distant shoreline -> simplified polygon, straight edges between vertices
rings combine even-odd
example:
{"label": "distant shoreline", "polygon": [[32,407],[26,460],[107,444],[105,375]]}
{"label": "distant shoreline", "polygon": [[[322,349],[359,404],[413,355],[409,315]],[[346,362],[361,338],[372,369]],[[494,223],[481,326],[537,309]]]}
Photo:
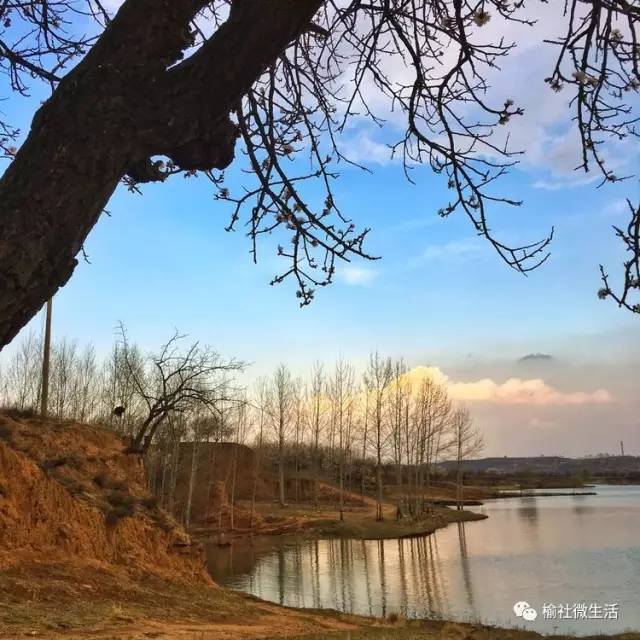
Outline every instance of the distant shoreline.
{"label": "distant shoreline", "polygon": [[487,497],[486,499],[491,500],[508,498],[531,497],[541,497],[584,496],[599,495],[594,491],[578,491],[568,492],[562,491],[563,492],[540,491],[534,490],[528,491],[526,490],[522,492],[512,491],[506,491]]}

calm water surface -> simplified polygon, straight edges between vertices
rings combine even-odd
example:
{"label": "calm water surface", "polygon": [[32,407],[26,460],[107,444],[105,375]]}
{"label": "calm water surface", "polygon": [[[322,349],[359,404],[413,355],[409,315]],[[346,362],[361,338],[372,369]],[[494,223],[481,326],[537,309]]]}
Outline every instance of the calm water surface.
{"label": "calm water surface", "polygon": [[[596,496],[523,497],[494,501],[473,509],[488,514],[487,520],[449,526],[428,537],[388,541],[260,539],[224,548],[213,546],[208,549],[210,571],[218,583],[288,606],[331,608],[360,614],[382,616],[397,613],[410,617],[441,617],[457,620],[477,620],[503,626],[520,626],[544,633],[571,632],[580,635],[600,632],[609,634],[631,629],[640,631],[640,486],[598,486]],[[543,604],[618,604],[618,620],[552,620],[543,618]],[[536,621],[527,622],[513,614],[512,604],[523,599],[539,612]]]}

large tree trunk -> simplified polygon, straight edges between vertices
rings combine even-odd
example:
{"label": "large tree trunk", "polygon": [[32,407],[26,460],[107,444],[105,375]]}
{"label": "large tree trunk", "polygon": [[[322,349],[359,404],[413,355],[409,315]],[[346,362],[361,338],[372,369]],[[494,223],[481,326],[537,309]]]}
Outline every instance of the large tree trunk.
{"label": "large tree trunk", "polygon": [[128,0],[82,62],[62,80],[51,98],[36,112],[28,138],[0,181],[0,349],[5,346],[71,276],[85,240],[122,177],[127,173],[141,181],[161,178],[148,158],[163,154],[184,170],[223,168],[232,161],[236,134],[228,114],[262,72],[307,27],[323,0],[234,0],[228,21],[189,59],[174,66],[189,45],[189,24],[206,0]]}

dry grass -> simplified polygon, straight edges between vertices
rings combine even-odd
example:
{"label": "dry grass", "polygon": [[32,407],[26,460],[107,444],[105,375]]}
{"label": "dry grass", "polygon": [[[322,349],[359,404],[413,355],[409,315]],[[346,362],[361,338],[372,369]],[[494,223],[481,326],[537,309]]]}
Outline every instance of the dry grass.
{"label": "dry grass", "polygon": [[[436,506],[431,514],[417,520],[403,519],[397,522],[395,517],[396,509],[392,504],[383,504],[383,521],[375,521],[375,503],[371,502],[362,507],[351,507],[344,510],[344,521],[340,521],[339,515],[335,510],[324,505],[317,507],[311,504],[280,507],[271,503],[261,503],[256,506],[256,510],[264,520],[271,522],[273,533],[284,533],[297,529],[300,534],[324,538],[339,537],[357,539],[384,539],[415,536],[428,534],[453,522],[483,519],[487,516],[464,510],[460,511]],[[278,531],[277,523],[282,522],[283,532]]]}
{"label": "dry grass", "polygon": [[320,630],[356,629],[358,624],[367,624],[366,619],[328,612],[312,612],[287,609],[215,587],[175,583],[151,577],[135,580],[125,571],[118,571],[107,565],[70,564],[24,566],[0,573],[0,638],[17,638],[31,635],[42,638],[145,638],[158,631],[165,638],[198,638],[196,630],[205,638],[231,637],[264,638],[272,631],[289,636]]}

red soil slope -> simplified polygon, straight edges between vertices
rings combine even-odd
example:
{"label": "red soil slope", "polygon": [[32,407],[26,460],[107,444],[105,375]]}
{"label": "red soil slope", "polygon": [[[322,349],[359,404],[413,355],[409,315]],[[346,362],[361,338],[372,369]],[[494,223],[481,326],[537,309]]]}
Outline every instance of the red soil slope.
{"label": "red soil slope", "polygon": [[127,453],[121,440],[108,431],[83,425],[14,417],[0,413],[0,568],[37,564],[84,563],[110,565],[134,574],[144,573],[179,581],[212,584],[202,562],[202,551],[172,519],[156,507],[145,488],[142,465],[139,456]]}

